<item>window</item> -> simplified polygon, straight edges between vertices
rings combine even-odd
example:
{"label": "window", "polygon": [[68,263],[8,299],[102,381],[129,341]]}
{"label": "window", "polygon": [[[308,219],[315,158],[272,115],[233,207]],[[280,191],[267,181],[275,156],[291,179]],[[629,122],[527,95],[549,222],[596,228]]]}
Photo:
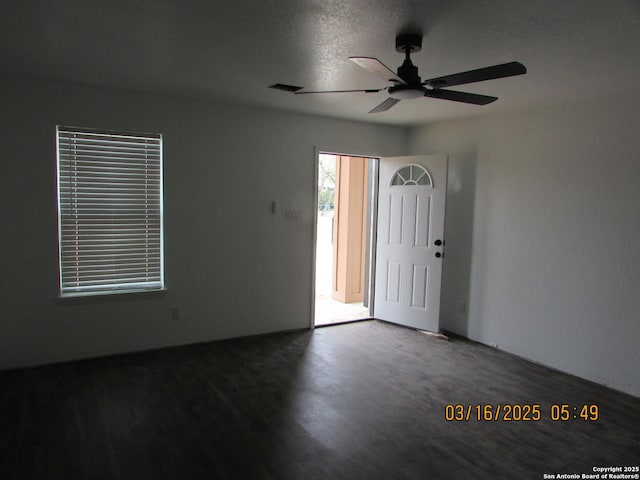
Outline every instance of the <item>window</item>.
{"label": "window", "polygon": [[126,291],[155,290],[164,288],[163,269],[162,148],[162,135],[119,133],[75,128],[57,127],[58,200],[60,296],[113,293]]}
{"label": "window", "polygon": [[429,186],[433,185],[430,175],[422,166],[416,165],[408,165],[397,170],[392,177],[391,186],[411,186],[409,185]]}

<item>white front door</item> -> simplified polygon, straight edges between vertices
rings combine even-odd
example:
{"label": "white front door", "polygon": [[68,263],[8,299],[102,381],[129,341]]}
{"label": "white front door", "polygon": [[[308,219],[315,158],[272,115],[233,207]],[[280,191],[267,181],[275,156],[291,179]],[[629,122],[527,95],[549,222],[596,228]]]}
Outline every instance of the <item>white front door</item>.
{"label": "white front door", "polygon": [[447,157],[443,155],[389,157],[380,159],[376,262],[374,300],[374,318],[433,332],[439,332],[439,312],[442,266],[445,203],[447,175]]}

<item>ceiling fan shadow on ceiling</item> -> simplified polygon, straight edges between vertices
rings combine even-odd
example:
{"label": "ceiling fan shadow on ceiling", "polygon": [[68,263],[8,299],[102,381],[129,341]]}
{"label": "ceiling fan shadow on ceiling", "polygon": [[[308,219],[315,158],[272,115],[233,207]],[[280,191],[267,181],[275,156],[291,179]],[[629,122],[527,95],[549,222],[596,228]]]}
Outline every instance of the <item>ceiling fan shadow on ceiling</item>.
{"label": "ceiling fan shadow on ceiling", "polygon": [[410,54],[420,51],[422,46],[422,36],[415,34],[402,34],[396,37],[396,51],[405,53],[405,60],[395,73],[375,57],[348,57],[351,61],[370,72],[392,83],[390,87],[375,89],[339,90],[319,91],[304,91],[302,87],[277,83],[269,87],[298,95],[309,94],[334,93],[351,93],[355,92],[376,93],[386,90],[390,96],[368,112],[377,113],[387,111],[402,100],[413,99],[423,97],[440,99],[478,105],[486,105],[495,101],[499,98],[447,89],[449,87],[525,74],[527,71],[525,66],[518,62],[511,62],[434,78],[422,81],[418,73],[418,68],[411,63]]}

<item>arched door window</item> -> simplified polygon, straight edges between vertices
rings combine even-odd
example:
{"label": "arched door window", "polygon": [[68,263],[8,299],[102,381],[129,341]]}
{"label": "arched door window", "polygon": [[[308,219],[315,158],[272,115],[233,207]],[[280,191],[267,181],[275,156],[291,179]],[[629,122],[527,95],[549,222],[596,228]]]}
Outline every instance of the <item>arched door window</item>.
{"label": "arched door window", "polygon": [[419,165],[408,165],[400,168],[392,175],[390,186],[433,186],[432,178],[426,169]]}

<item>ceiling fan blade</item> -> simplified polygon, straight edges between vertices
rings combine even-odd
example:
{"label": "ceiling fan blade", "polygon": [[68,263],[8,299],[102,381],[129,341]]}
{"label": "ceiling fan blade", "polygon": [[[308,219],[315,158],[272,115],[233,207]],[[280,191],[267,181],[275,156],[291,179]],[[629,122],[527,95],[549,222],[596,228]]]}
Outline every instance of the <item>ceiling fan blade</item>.
{"label": "ceiling fan blade", "polygon": [[269,88],[271,88],[287,92],[292,92],[292,93],[302,89],[303,87],[296,86],[292,85],[277,83],[276,84],[270,85]]}
{"label": "ceiling fan blade", "polygon": [[478,105],[485,105],[493,102],[497,100],[497,97],[475,94],[464,92],[447,90],[437,89],[432,90],[427,90],[424,95],[427,97],[466,103]]}
{"label": "ceiling fan blade", "polygon": [[383,112],[388,110],[398,103],[401,100],[390,97],[389,97],[367,113],[378,113]]}
{"label": "ceiling fan blade", "polygon": [[372,57],[349,57],[349,59],[361,67],[378,76],[388,81],[395,81],[404,84],[408,83],[402,79],[393,71],[376,58]]}
{"label": "ceiling fan blade", "polygon": [[330,93],[349,93],[354,92],[375,93],[379,92],[385,89],[357,89],[353,90],[344,90],[322,91],[294,91],[293,93],[297,95],[303,94],[307,94]]}
{"label": "ceiling fan blade", "polygon": [[434,88],[442,88],[488,80],[508,77],[518,75],[525,74],[527,71],[525,66],[518,62],[512,62],[483,68],[430,79],[423,82],[424,85],[428,85]]}

